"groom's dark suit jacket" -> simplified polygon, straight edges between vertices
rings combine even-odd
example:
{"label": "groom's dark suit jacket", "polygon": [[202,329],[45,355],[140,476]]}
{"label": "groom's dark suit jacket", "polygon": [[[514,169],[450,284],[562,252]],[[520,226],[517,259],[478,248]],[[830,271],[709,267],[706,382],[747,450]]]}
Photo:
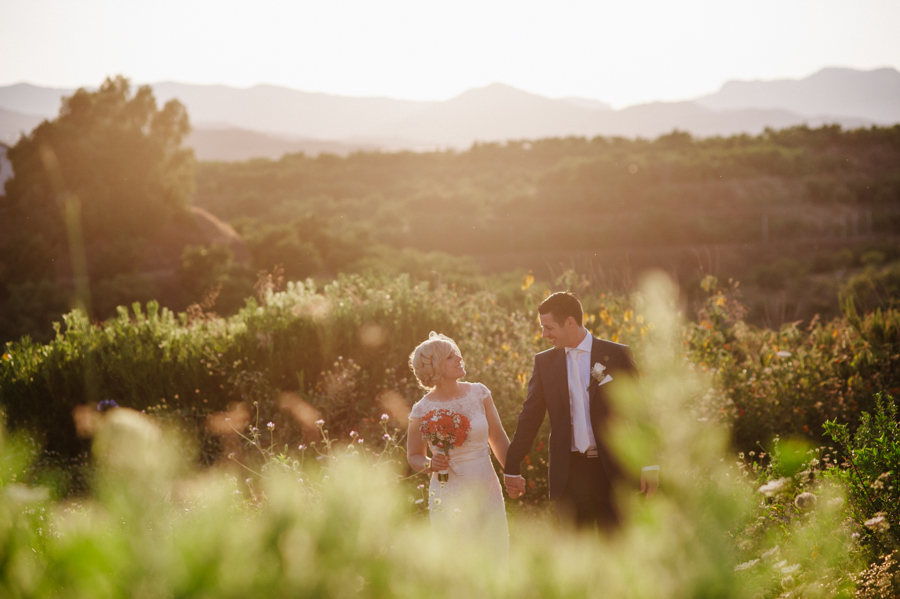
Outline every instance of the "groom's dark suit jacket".
{"label": "groom's dark suit jacket", "polygon": [[[504,473],[512,475],[521,475],[521,462],[530,451],[546,414],[549,414],[551,428],[549,443],[549,490],[551,500],[559,500],[565,491],[568,478],[572,444],[572,428],[565,348],[555,348],[535,355],[534,368],[513,440],[509,448]],[[604,486],[611,489],[614,482],[625,474],[609,447],[606,436],[611,410],[609,392],[618,382],[638,374],[629,346],[593,338],[590,360],[591,367],[598,362],[606,367],[605,374],[611,375],[613,380],[601,386],[592,375],[589,387],[591,425],[595,435],[602,471],[610,483]]]}

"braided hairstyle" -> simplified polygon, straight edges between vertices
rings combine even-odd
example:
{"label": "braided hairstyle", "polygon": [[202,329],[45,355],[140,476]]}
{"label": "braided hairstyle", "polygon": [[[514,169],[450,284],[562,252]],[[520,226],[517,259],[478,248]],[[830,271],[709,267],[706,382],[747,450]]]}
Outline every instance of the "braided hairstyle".
{"label": "braided hairstyle", "polygon": [[444,362],[450,355],[454,354],[462,355],[454,340],[444,335],[431,331],[427,340],[418,345],[411,354],[409,358],[409,365],[419,382],[420,387],[429,391],[433,389],[442,378]]}

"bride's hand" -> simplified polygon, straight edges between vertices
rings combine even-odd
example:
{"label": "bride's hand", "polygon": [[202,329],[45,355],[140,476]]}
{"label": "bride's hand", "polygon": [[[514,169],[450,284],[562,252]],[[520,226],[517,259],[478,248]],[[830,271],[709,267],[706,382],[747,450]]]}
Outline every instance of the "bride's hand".
{"label": "bride's hand", "polygon": [[436,472],[448,470],[449,466],[449,458],[442,453],[437,452],[432,455],[431,462],[431,469]]}

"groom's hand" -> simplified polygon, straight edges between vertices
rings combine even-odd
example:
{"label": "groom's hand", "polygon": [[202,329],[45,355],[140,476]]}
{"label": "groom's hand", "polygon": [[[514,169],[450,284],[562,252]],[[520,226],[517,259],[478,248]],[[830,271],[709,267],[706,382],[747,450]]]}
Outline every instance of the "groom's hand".
{"label": "groom's hand", "polygon": [[510,498],[516,499],[525,493],[525,479],[520,476],[505,476],[505,485]]}

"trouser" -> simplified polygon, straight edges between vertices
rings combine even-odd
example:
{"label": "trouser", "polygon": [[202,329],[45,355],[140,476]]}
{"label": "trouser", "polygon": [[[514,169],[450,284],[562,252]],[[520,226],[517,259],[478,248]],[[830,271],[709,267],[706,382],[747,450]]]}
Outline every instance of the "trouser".
{"label": "trouser", "polygon": [[595,528],[607,533],[613,533],[620,525],[620,517],[614,501],[614,491],[608,476],[603,470],[600,459],[587,457],[580,452],[573,452],[571,456],[566,487],[560,499],[554,502],[560,522],[563,526],[584,529]]}

